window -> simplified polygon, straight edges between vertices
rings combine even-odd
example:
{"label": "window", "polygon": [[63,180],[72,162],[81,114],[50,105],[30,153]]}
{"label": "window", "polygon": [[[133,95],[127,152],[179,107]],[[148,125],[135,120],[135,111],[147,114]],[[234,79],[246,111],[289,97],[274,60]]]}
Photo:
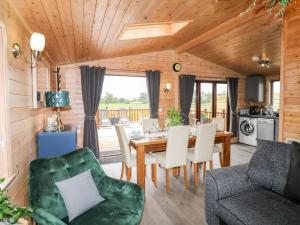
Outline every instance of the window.
{"label": "window", "polygon": [[197,119],[204,123],[210,121],[213,117],[229,119],[228,112],[228,106],[227,87],[227,83],[220,81],[196,81],[196,92],[198,96],[196,103],[196,112],[197,110],[196,117]]}
{"label": "window", "polygon": [[177,22],[168,22],[158,23],[138,24],[132,24],[126,25],[119,39],[122,40],[126,40],[144,38],[151,38],[165,36],[169,36],[174,34],[183,28],[191,22],[192,21],[179,21]]}
{"label": "window", "polygon": [[150,117],[149,101],[146,83],[146,76],[112,75],[106,74],[104,81],[102,93],[99,108],[97,115],[99,143],[101,154],[101,160],[107,159],[116,156],[120,154],[120,148],[118,138],[113,124],[123,124],[126,133],[130,133],[133,129],[137,129],[139,122],[144,118]]}
{"label": "window", "polygon": [[280,103],[280,81],[271,81],[271,100],[270,102],[273,107],[274,112],[275,111],[279,111]]}

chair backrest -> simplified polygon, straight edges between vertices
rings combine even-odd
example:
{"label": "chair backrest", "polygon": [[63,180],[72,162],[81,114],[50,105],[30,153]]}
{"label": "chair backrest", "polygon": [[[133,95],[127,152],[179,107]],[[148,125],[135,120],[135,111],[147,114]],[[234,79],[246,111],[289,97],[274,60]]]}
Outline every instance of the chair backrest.
{"label": "chair backrest", "polygon": [[102,109],[98,111],[100,111],[100,120],[103,120],[108,119],[108,110],[106,109]]}
{"label": "chair backrest", "polygon": [[144,132],[151,129],[151,128],[155,123],[158,127],[159,125],[159,120],[156,118],[152,119],[143,119],[143,123],[142,121],[143,126],[143,130]]}
{"label": "chair backrest", "polygon": [[187,161],[187,154],[189,137],[190,127],[188,126],[173,126],[175,127],[170,127],[168,131],[168,136],[166,152],[166,168],[171,168],[186,165]]}
{"label": "chair backrest", "polygon": [[215,140],[217,126],[218,125],[210,123],[212,124],[205,124],[197,125],[197,133],[196,142],[194,150],[194,162],[204,162],[209,161],[213,159],[213,152]]}
{"label": "chair backrest", "polygon": [[119,114],[119,118],[122,119],[128,119],[128,111],[130,110],[122,108],[121,108],[119,109],[118,110]]}
{"label": "chair backrest", "polygon": [[131,156],[129,145],[129,141],[125,132],[125,130],[123,126],[121,125],[115,125],[116,132],[118,137],[120,148],[122,160],[126,165],[130,162]]}
{"label": "chair backrest", "polygon": [[213,124],[217,124],[217,131],[225,131],[225,119],[223,118],[212,118],[212,119],[211,123]]}
{"label": "chair backrest", "polygon": [[102,181],[106,176],[98,161],[92,152],[92,151],[87,148],[82,148],[60,157],[38,159],[31,162],[29,172],[29,181],[28,195],[29,205],[34,208],[43,208],[49,213],[60,219],[66,218],[68,215],[62,198],[55,184],[55,183],[77,175],[90,169],[94,180],[100,194],[106,199],[106,195],[103,190],[103,183]]}

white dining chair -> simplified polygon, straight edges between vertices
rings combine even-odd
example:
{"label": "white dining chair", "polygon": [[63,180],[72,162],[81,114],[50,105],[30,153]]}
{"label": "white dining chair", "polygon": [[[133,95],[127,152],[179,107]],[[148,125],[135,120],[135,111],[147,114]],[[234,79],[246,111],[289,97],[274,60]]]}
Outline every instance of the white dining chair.
{"label": "white dining chair", "polygon": [[[124,171],[126,169],[127,182],[131,180],[131,174],[132,170],[131,169],[132,167],[136,167],[136,154],[134,154],[130,151],[129,140],[122,125],[115,125],[115,127],[119,142],[122,160],[122,164],[121,175],[120,179],[123,179]],[[152,180],[155,186],[156,186],[156,160],[153,156],[149,154],[145,154],[145,172],[146,170],[146,165],[151,165],[152,167]]]}
{"label": "white dining chair", "polygon": [[[211,124],[212,123],[217,125],[217,131],[223,131],[224,133],[225,129],[225,119],[223,118],[212,118]],[[222,166],[222,158],[223,144],[215,144],[214,147],[213,154],[217,153],[219,154],[220,166]]]}
{"label": "white dining chair", "polygon": [[197,126],[196,131],[196,141],[194,149],[189,149],[187,154],[187,158],[194,166],[194,181],[195,189],[198,185],[199,180],[198,171],[198,167],[200,163],[203,163],[203,173],[205,177],[206,169],[206,162],[210,162],[210,168],[212,171],[213,167],[213,152],[217,127],[216,124],[202,124]]}
{"label": "white dining chair", "polygon": [[154,125],[156,125],[158,129],[159,125],[159,120],[156,118],[151,118],[149,119],[143,119],[142,123],[143,127],[143,131],[146,132],[150,130],[151,130],[151,127],[152,129]]}
{"label": "white dining chair", "polygon": [[174,169],[178,171],[179,167],[183,167],[184,173],[185,187],[188,188],[188,183],[187,168],[186,166],[187,162],[186,160],[188,147],[189,135],[190,130],[189,126],[177,126],[169,128],[168,133],[166,151],[162,152],[155,153],[151,154],[156,158],[156,162],[165,170],[166,182],[166,192],[169,193],[170,191],[170,180],[169,173],[170,169]]}

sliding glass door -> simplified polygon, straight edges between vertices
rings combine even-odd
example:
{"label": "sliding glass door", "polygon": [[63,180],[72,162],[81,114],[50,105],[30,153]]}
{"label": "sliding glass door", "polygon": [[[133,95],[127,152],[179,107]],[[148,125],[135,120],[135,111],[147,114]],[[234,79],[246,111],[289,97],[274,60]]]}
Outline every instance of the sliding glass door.
{"label": "sliding glass door", "polygon": [[196,81],[195,88],[196,93],[193,95],[196,95],[195,103],[196,107],[196,118],[203,123],[210,122],[212,118],[224,118],[228,121],[228,106],[227,87],[227,83],[220,81]]}
{"label": "sliding glass door", "polygon": [[225,118],[227,114],[228,99],[227,94],[227,83],[216,83],[216,110],[215,117],[220,118]]}
{"label": "sliding glass door", "polygon": [[212,83],[202,82],[200,84],[200,103],[201,121],[206,121],[212,118],[213,116],[213,85]]}

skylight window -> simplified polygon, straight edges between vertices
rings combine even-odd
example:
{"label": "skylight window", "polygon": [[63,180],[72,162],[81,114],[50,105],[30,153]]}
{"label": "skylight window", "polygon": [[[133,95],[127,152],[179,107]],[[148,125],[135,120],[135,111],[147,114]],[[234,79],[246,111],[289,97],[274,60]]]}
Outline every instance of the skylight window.
{"label": "skylight window", "polygon": [[190,23],[192,21],[179,21],[177,22],[166,22],[158,23],[138,24],[134,24],[126,25],[122,32],[120,38],[118,39],[123,40],[129,40],[133,39],[150,38],[166,36],[170,36],[174,34]]}

